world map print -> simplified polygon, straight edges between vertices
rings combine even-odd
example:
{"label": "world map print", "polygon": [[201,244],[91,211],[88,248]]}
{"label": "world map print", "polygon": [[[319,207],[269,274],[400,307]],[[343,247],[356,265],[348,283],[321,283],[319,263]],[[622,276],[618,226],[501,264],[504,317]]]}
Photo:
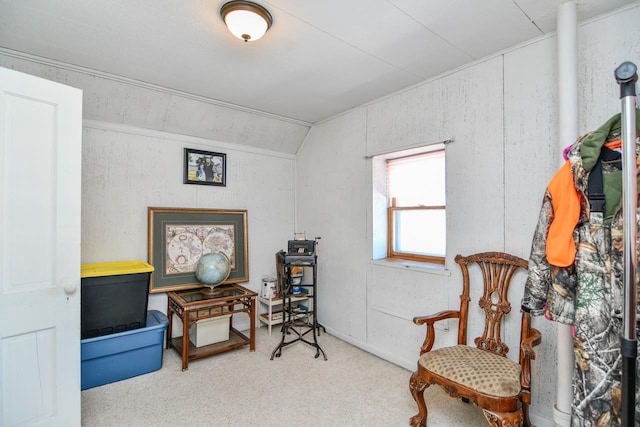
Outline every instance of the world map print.
{"label": "world map print", "polygon": [[194,272],[198,261],[202,256],[210,253],[223,252],[231,260],[231,268],[235,268],[235,247],[234,243],[235,229],[233,224],[225,225],[177,224],[165,224],[166,257],[165,274],[169,275]]}

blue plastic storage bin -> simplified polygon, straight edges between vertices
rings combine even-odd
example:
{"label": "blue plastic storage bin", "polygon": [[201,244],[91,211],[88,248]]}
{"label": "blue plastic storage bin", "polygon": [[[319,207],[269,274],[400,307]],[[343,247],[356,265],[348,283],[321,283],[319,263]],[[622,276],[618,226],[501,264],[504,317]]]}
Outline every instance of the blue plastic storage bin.
{"label": "blue plastic storage bin", "polygon": [[164,336],[168,323],[167,316],[156,310],[147,311],[146,327],[114,334],[81,340],[81,389],[83,390],[114,382],[155,371],[161,368],[162,364]]}

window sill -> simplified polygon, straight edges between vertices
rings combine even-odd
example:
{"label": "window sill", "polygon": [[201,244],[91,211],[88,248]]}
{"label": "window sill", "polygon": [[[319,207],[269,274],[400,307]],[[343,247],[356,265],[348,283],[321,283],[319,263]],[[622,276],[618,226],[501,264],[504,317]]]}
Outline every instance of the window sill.
{"label": "window sill", "polygon": [[379,266],[407,270],[439,275],[450,276],[450,271],[445,266],[437,264],[424,262],[413,261],[387,258],[382,258],[384,259],[371,260],[371,264]]}

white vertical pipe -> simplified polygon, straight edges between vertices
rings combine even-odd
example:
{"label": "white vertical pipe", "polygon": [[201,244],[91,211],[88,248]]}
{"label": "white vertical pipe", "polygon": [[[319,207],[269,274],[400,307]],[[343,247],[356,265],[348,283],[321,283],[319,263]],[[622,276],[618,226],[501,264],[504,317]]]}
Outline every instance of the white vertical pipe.
{"label": "white vertical pipe", "polygon": [[[573,0],[558,5],[557,22],[558,62],[559,114],[559,136],[560,150],[575,142],[579,135],[578,120],[578,71],[577,66],[578,62],[577,41],[577,2]],[[565,162],[560,158],[560,166]]]}
{"label": "white vertical pipe", "polygon": [[[577,40],[577,4],[574,0],[560,4],[558,8],[557,20],[558,64],[559,114],[559,134],[560,152],[575,141],[579,135],[578,124],[578,90],[577,79],[578,75],[577,66],[578,61]],[[558,427],[569,427],[571,422],[572,382],[574,366],[573,339],[571,326],[557,322],[557,354],[558,360],[557,373],[556,403],[553,408],[554,416],[554,421]],[[561,158],[561,165],[565,161]]]}

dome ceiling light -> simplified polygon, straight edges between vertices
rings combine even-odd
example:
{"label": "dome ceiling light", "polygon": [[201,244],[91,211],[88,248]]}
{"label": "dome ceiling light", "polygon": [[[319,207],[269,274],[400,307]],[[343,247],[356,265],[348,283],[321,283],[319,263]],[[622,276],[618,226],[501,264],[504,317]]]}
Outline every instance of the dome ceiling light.
{"label": "dome ceiling light", "polygon": [[234,0],[226,3],[220,8],[220,13],[225,23],[233,35],[246,42],[251,41],[255,41],[261,38],[271,26],[273,22],[272,16],[267,9],[260,5],[249,1]]}

